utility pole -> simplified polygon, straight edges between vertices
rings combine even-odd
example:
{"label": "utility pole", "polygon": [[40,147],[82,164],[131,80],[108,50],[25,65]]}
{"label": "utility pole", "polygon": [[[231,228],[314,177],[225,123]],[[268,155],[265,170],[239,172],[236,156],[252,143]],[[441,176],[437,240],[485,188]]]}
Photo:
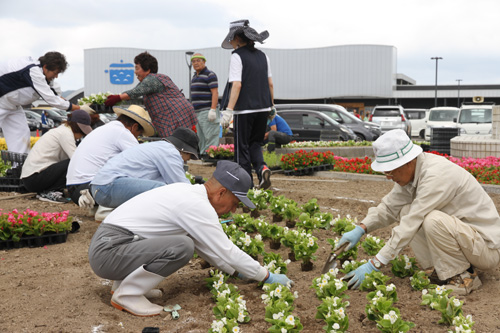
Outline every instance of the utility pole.
{"label": "utility pole", "polygon": [[456,79],[456,80],[458,83],[458,87],[457,102],[457,107],[460,108],[460,82],[464,80],[460,79]]}

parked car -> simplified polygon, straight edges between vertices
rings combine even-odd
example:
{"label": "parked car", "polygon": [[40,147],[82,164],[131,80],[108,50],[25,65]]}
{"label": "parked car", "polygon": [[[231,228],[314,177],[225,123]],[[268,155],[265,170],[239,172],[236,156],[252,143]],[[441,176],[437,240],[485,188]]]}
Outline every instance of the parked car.
{"label": "parked car", "polygon": [[48,118],[53,120],[56,127],[60,125],[62,122],[67,121],[67,116],[63,115],[58,112],[59,110],[55,108],[40,107],[36,107],[31,109],[31,111],[33,111],[41,115],[44,110],[47,112],[47,116]]}
{"label": "parked car", "polygon": [[49,129],[54,127],[54,123],[51,119],[47,119],[47,124],[43,124],[41,119],[41,115],[37,113],[30,110],[24,110],[30,131],[34,131],[38,129],[40,130],[45,129]]}
{"label": "parked car", "polygon": [[288,124],[294,134],[295,140],[300,141],[341,141],[356,140],[357,136],[352,130],[345,126],[340,124],[325,114],[319,111],[309,110],[277,110],[277,112]]}
{"label": "parked car", "polygon": [[386,106],[375,106],[370,117],[370,121],[379,124],[381,127],[382,133],[385,133],[391,130],[396,129],[401,129],[405,131],[410,138],[411,136],[411,124],[409,119],[406,115],[402,106],[398,105],[391,106],[390,104]]}
{"label": "parked car", "polygon": [[429,111],[426,122],[425,135],[424,140],[431,140],[431,128],[436,127],[442,127],[453,128],[457,126],[456,122],[454,122],[454,119],[457,119],[459,108],[453,107],[443,106],[445,107],[439,107],[431,108]]}
{"label": "parked car", "polygon": [[340,124],[344,125],[352,130],[356,135],[360,141],[366,140],[369,141],[375,141],[381,134],[380,125],[362,121],[346,110],[343,106],[332,104],[277,104],[275,108],[279,111],[294,110],[300,109],[301,110],[310,110],[319,111],[325,114]]}
{"label": "parked car", "polygon": [[475,104],[465,104],[461,106],[457,119],[457,127],[460,128],[460,135],[484,135],[491,134],[492,130],[492,112],[493,104]]}
{"label": "parked car", "polygon": [[404,111],[410,120],[411,126],[411,137],[419,137],[423,139],[425,135],[426,120],[429,109],[415,109],[405,108]]}

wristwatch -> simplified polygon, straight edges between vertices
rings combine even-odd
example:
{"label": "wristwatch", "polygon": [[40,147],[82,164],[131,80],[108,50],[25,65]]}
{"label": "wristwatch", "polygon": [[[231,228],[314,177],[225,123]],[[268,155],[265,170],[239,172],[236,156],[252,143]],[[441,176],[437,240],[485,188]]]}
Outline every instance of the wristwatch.
{"label": "wristwatch", "polygon": [[371,260],[372,263],[377,269],[381,267],[382,265],[382,263],[375,257],[374,256]]}

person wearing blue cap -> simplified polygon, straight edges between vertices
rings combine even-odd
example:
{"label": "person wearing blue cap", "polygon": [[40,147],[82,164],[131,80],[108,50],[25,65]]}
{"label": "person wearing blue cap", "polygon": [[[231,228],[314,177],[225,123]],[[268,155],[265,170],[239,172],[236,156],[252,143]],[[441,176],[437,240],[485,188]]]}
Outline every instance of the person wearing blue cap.
{"label": "person wearing blue cap", "polygon": [[111,301],[112,306],[138,316],[152,316],[160,314],[163,310],[162,306],[150,302],[146,297],[149,292],[167,277],[188,263],[195,252],[213,266],[227,273],[243,278],[269,283],[294,284],[286,275],[271,273],[239,248],[227,237],[219,221],[219,216],[235,211],[240,202],[250,208],[256,207],[246,195],[252,183],[250,175],[234,161],[219,161],[211,178],[204,184],[194,184],[178,183],[156,188],[138,195],[116,208],[101,224],[92,239],[89,249],[89,258],[90,266],[99,277],[115,281]]}

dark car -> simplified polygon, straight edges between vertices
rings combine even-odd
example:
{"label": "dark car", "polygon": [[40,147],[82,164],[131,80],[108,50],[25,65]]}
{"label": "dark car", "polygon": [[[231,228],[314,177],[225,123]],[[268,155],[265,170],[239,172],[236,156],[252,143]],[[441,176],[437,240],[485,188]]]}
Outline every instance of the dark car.
{"label": "dark car", "polygon": [[47,114],[47,118],[52,119],[56,127],[60,125],[62,122],[67,121],[67,116],[61,114],[58,109],[52,108],[36,107],[38,108],[32,108],[31,111],[33,111],[41,115],[44,110]]}
{"label": "dark car", "polygon": [[37,113],[33,111],[29,110],[24,110],[30,131],[34,131],[38,129],[40,130],[45,129],[49,129],[54,127],[54,123],[51,119],[47,119],[47,124],[42,124],[41,116]]}
{"label": "dark car", "polygon": [[313,110],[322,112],[340,124],[344,125],[352,130],[356,135],[360,141],[366,140],[369,141],[375,141],[381,134],[381,130],[380,125],[368,122],[365,122],[359,119],[350,113],[342,106],[333,104],[280,104],[275,106],[277,110],[293,110],[297,109],[306,110]]}
{"label": "dark car", "polygon": [[345,126],[340,124],[331,118],[321,112],[312,110],[279,110],[277,107],[277,112],[288,124],[294,134],[294,139],[298,141],[341,141],[356,140],[357,138],[353,131]]}

